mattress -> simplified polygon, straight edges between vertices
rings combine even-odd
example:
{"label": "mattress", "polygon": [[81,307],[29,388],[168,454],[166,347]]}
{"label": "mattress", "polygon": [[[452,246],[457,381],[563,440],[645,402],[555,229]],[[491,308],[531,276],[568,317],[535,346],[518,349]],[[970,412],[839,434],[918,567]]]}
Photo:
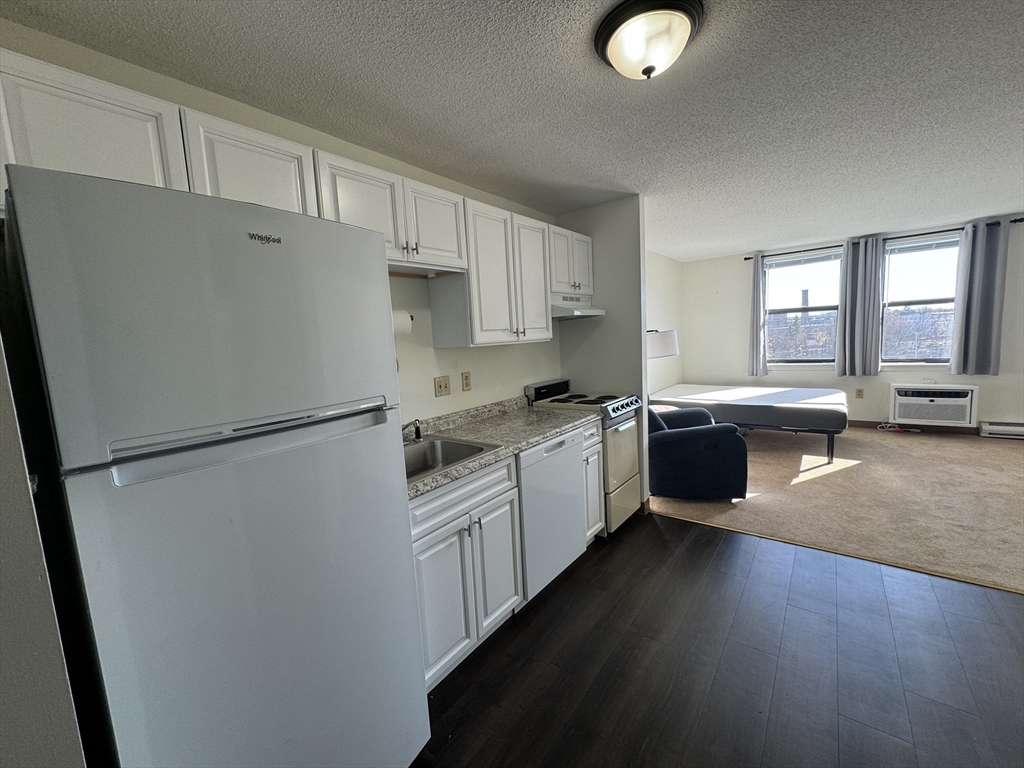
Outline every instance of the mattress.
{"label": "mattress", "polygon": [[702,407],[710,411],[716,422],[727,422],[750,428],[788,429],[821,432],[840,432],[848,427],[848,412],[845,392],[839,389],[729,386],[677,384],[652,394],[650,398],[650,406]]}

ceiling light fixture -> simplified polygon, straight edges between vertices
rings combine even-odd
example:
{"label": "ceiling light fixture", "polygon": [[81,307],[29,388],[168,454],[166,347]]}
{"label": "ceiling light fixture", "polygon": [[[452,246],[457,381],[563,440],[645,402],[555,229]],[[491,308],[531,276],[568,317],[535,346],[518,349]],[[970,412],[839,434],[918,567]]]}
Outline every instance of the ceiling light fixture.
{"label": "ceiling light fixture", "polygon": [[596,50],[603,60],[623,75],[632,79],[647,79],[660,74],[673,63],[700,26],[704,16],[702,0],[626,0],[609,13],[598,28],[595,39]]}

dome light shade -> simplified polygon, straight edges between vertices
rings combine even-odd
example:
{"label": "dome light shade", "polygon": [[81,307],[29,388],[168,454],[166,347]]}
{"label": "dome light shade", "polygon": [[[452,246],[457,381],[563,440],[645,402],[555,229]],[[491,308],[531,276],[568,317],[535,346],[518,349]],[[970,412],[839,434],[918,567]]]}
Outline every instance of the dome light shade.
{"label": "dome light shade", "polygon": [[648,79],[660,74],[675,61],[698,28],[703,18],[703,6],[700,0],[628,0],[615,8],[602,22],[595,37],[595,46],[602,59],[621,74],[632,79]]}

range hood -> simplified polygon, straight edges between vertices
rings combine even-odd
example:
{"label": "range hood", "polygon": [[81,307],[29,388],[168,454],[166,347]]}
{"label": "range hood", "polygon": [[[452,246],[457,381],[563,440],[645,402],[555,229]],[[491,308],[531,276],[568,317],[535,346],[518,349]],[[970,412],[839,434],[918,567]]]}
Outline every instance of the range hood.
{"label": "range hood", "polygon": [[597,317],[606,315],[606,310],[592,307],[592,298],[588,296],[557,294],[551,294],[551,315],[553,319],[562,320],[587,317]]}

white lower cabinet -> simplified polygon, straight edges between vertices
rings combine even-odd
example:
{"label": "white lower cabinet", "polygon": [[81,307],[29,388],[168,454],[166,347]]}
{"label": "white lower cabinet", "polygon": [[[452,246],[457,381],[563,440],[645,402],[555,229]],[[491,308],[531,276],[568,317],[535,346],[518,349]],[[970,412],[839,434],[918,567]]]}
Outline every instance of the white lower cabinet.
{"label": "white lower cabinet", "polygon": [[588,543],[593,540],[595,536],[605,534],[605,515],[604,510],[605,502],[603,472],[603,446],[599,441],[596,445],[585,449],[583,459],[585,467],[587,538]]}
{"label": "white lower cabinet", "polygon": [[473,646],[477,638],[473,584],[474,578],[469,533],[471,528],[470,517],[465,515],[415,543],[413,548],[417,583],[425,673],[428,687],[438,680]]}
{"label": "white lower cabinet", "polygon": [[410,505],[414,538],[413,552],[415,561],[425,676],[428,689],[439,681],[523,602],[522,572],[518,489],[515,484],[514,460],[510,458],[415,499]]}
{"label": "white lower cabinet", "polygon": [[472,517],[471,532],[477,603],[477,630],[481,639],[511,614],[522,598],[521,552],[518,495],[517,491],[511,491],[475,511]]}

